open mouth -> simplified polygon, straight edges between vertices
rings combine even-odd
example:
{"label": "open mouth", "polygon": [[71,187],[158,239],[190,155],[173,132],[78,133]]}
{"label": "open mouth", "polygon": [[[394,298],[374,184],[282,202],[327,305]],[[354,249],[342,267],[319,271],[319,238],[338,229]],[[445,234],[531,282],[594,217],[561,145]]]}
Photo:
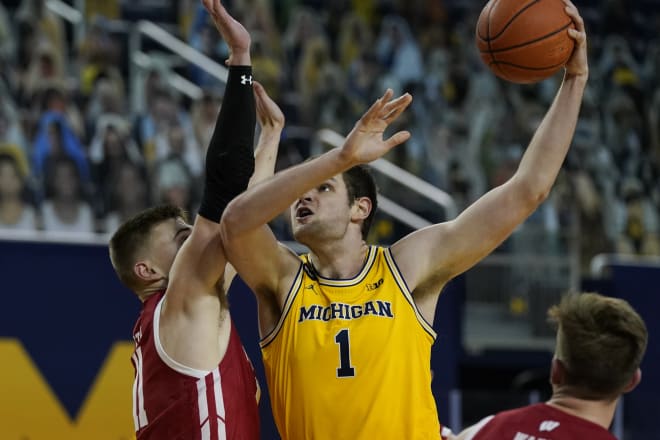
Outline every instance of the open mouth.
{"label": "open mouth", "polygon": [[313,215],[313,213],[309,208],[305,207],[299,207],[296,211],[296,219],[299,220],[303,220]]}

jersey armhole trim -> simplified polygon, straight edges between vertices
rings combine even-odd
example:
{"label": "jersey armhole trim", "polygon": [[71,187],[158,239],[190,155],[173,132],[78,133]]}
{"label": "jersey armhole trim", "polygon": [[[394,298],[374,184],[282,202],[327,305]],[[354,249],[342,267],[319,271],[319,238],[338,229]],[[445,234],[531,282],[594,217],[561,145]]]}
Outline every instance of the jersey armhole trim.
{"label": "jersey armhole trim", "polygon": [[288,315],[295,297],[296,297],[303,279],[303,262],[301,261],[297,274],[288,292],[282,312],[276,326],[265,336],[260,340],[259,344],[262,349],[271,343],[279,333],[280,330],[285,320]]}
{"label": "jersey armhole trim", "polygon": [[206,376],[214,370],[205,371],[192,368],[178,362],[169,356],[162,345],[160,339],[159,331],[160,315],[163,302],[166,296],[164,295],[159,301],[154,310],[153,325],[154,344],[159,357],[168,367],[177,372],[184,375],[200,379]]}
{"label": "jersey armhole trim", "polygon": [[418,321],[424,330],[435,340],[437,335],[431,324],[428,323],[419,311],[414,301],[414,299],[391,253],[391,248],[383,248],[383,255],[384,253],[386,263],[396,282],[400,290],[412,308]]}

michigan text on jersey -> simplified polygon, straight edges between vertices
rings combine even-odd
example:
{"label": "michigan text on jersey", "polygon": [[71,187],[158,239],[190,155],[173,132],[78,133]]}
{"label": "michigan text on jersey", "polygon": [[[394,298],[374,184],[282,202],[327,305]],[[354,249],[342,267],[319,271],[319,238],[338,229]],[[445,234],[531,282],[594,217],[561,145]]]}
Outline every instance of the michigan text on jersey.
{"label": "michigan text on jersey", "polygon": [[334,302],[325,307],[321,305],[312,305],[308,307],[302,306],[300,308],[298,323],[301,323],[307,320],[328,321],[337,319],[346,320],[358,319],[362,317],[371,316],[375,316],[389,318],[393,318],[392,305],[389,301],[383,301],[377,300],[375,301],[368,301],[364,304],[354,305],[343,303]]}

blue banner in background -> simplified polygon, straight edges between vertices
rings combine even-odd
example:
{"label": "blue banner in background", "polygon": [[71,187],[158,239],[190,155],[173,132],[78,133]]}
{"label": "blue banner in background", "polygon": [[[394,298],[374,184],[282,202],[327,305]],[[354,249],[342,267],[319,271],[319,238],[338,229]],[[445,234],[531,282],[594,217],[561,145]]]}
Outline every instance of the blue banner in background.
{"label": "blue banner in background", "polygon": [[[132,328],[139,309],[139,302],[135,296],[119,284],[109,263],[107,248],[102,246],[16,242],[0,242],[0,264],[2,304],[0,311],[0,338],[3,360],[0,369],[0,417],[0,437],[9,439],[28,438],[68,439],[73,438],[134,438],[131,410],[132,367],[130,363]],[[113,396],[94,395],[93,390],[99,391],[98,386],[109,389]],[[112,357],[118,347],[127,356],[123,359]],[[107,387],[103,385],[110,377],[115,382]],[[22,411],[16,402],[28,405]],[[115,407],[99,406],[99,401]]]}

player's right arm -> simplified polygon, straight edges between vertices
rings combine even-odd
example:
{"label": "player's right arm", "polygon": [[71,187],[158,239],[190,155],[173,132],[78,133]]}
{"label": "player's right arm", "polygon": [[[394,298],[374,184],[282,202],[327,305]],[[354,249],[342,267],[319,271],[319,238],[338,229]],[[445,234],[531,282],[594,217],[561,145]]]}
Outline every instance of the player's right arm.
{"label": "player's right arm", "polygon": [[178,252],[170,270],[167,291],[161,311],[160,338],[166,352],[176,361],[190,367],[202,370],[209,370],[215,367],[222,357],[220,340],[221,332],[228,336],[229,326],[222,326],[222,280],[226,264],[226,259],[221,239],[219,222],[223,211],[230,200],[245,189],[254,170],[253,144],[255,121],[255,103],[251,81],[250,36],[244,27],[230,16],[219,0],[202,0],[231,51],[228,63],[229,73],[222,105],[206,156],[206,169],[202,202],[199,212],[189,236]]}
{"label": "player's right arm", "polygon": [[574,21],[576,28],[567,31],[576,43],[576,47],[566,66],[564,79],[550,107],[531,140],[514,175],[506,182],[483,195],[455,219],[418,230],[401,239],[392,246],[392,253],[421,313],[427,321],[433,322],[438,297],[445,283],[472,267],[493,251],[501,243],[542,203],[550,192],[572,142],[588,77],[587,47],[584,23],[577,10],[569,0],[565,0],[567,11]]}
{"label": "player's right arm", "polygon": [[266,335],[276,324],[289,288],[301,263],[296,255],[278,243],[267,223],[285,210],[303,194],[332,177],[358,164],[367,163],[380,157],[392,148],[406,141],[411,135],[407,132],[398,132],[388,139],[383,141],[383,132],[410,104],[412,97],[406,94],[392,101],[392,91],[388,90],[365,114],[356,125],[341,148],[334,149],[312,160],[275,174],[272,178],[249,189],[231,202],[223,215],[221,226],[223,238],[229,260],[243,279],[258,297],[261,334]]}

